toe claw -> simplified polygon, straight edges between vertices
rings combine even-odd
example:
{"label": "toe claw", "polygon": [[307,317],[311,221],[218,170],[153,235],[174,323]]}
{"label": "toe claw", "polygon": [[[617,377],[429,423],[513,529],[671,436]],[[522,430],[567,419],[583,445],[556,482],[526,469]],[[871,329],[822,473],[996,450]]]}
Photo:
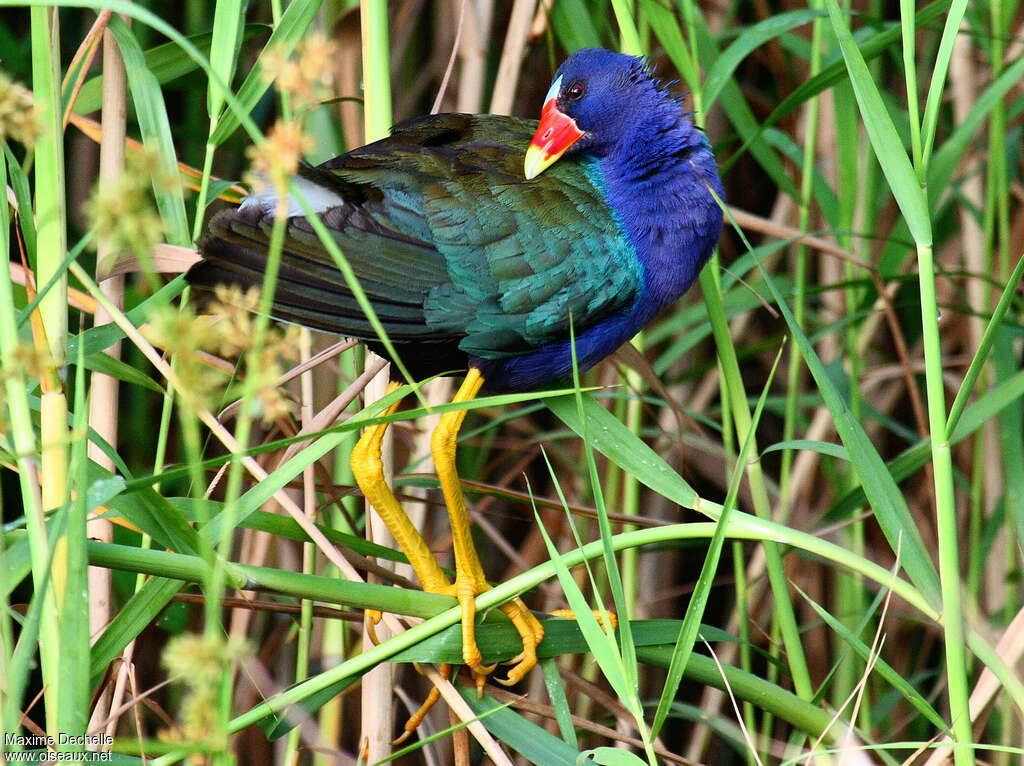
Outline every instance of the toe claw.
{"label": "toe claw", "polygon": [[372,609],[365,609],[365,627],[367,636],[372,645],[376,646],[381,642],[376,632],[375,626],[381,622],[383,614],[380,610]]}
{"label": "toe claw", "polygon": [[[392,742],[392,745],[398,745],[405,741],[419,726],[432,708],[441,697],[440,689],[435,685],[430,691],[426,699],[407,721],[404,726],[404,732]],[[451,664],[443,663],[439,668],[439,673],[442,679],[447,680],[451,674]],[[417,663],[413,663],[418,673],[425,674],[422,666]]]}
{"label": "toe claw", "polygon": [[[463,640],[463,662],[472,672],[479,696],[484,686],[498,664],[485,665],[476,642],[475,629],[475,597],[491,588],[485,580],[466,577],[445,588],[445,593],[456,597],[462,610]],[[536,648],[544,636],[544,627],[519,597],[498,607],[511,620],[522,642],[522,651],[513,658],[499,664],[512,666],[507,679],[494,679],[506,685],[515,685],[537,664]]]}
{"label": "toe claw", "polygon": [[484,687],[489,676],[494,666],[491,666],[491,670],[486,673],[481,673],[474,671],[474,678],[477,694],[477,698],[481,699],[483,696]]}
{"label": "toe claw", "polygon": [[527,657],[510,669],[505,679],[494,679],[505,686],[512,686],[520,682],[525,676],[536,664],[536,659]]}

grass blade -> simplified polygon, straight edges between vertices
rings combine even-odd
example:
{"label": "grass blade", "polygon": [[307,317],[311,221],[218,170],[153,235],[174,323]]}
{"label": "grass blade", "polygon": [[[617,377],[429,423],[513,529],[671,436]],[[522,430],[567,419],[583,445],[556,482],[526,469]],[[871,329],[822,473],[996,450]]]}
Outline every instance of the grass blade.
{"label": "grass blade", "polygon": [[780,349],[752,416],[751,425],[737,457],[721,512],[703,564],[674,647],[666,678],[651,727],[652,736],[656,737],[662,729],[673,703],[686,666],[694,647],[710,593],[716,577],[726,537],[727,524],[735,505],[739,490],[755,441],[754,436],[782,353]]}
{"label": "grass blade", "polygon": [[[223,84],[230,87],[238,58],[238,51],[241,40],[241,31],[244,18],[240,0],[218,0],[215,4],[215,8],[210,51],[210,65],[212,70]],[[207,92],[207,109],[212,121],[216,122],[224,103],[224,95],[219,87],[210,87]]]}
{"label": "grass blade", "polygon": [[[264,64],[266,55],[272,51],[277,55],[286,56],[290,55],[314,19],[322,4],[322,0],[293,0],[286,8],[281,18],[252,68],[248,73],[238,91],[236,98],[240,109],[248,115],[270,87],[270,83],[265,79]],[[209,138],[209,144],[216,146],[223,144],[239,126],[240,120],[234,109],[229,109],[219,120],[216,129]]]}
{"label": "grass blade", "polygon": [[465,700],[493,734],[518,752],[530,762],[547,766],[577,766],[580,755],[579,751],[551,734],[505,707],[489,696],[478,698],[475,692],[459,687],[460,692]]}
{"label": "grass blade", "polygon": [[702,91],[704,109],[709,110],[741,62],[752,52],[774,38],[797,27],[804,25],[825,14],[821,11],[814,9],[802,9],[782,13],[772,16],[744,29],[734,42],[719,55],[707,72]]}
{"label": "grass blade", "polygon": [[832,416],[838,433],[849,454],[866,496],[893,551],[900,550],[901,563],[911,580],[933,604],[939,603],[939,580],[926,548],[902,494],[857,418],[852,413],[811,343],[800,328],[787,303],[770,276],[761,266],[762,274],[775,303],[789,328]]}
{"label": "grass blade", "polygon": [[861,52],[851,34],[844,15],[834,0],[825,0],[834,32],[838,40],[861,113],[864,126],[887,181],[915,241],[921,245],[930,245],[932,241],[930,213],[927,200],[887,109]]}
{"label": "grass blade", "polygon": [[145,66],[145,58],[131,28],[118,16],[112,16],[108,27],[114,35],[123,59],[131,93],[142,135],[143,143],[157,160],[160,178],[154,178],[153,192],[169,243],[186,246],[191,243],[172,132],[159,82]]}

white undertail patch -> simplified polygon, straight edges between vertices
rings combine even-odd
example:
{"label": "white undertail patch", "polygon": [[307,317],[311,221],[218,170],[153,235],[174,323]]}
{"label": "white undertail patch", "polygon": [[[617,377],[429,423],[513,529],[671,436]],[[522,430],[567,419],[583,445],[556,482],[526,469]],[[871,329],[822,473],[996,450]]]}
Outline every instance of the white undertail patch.
{"label": "white undertail patch", "polygon": [[[344,205],[345,201],[340,194],[301,176],[295,176],[292,180],[296,188],[312,211],[318,214],[332,208]],[[268,183],[262,191],[246,196],[238,210],[245,211],[257,208],[263,215],[273,215],[278,202],[278,194],[273,184]],[[289,194],[287,217],[302,216],[306,214],[295,195]]]}

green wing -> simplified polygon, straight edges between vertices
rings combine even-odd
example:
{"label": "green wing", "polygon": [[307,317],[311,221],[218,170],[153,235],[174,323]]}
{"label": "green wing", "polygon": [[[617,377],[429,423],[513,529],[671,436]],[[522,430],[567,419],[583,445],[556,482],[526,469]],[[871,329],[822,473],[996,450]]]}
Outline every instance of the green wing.
{"label": "green wing", "polygon": [[[397,125],[390,137],[301,172],[303,190],[310,188],[324,210],[320,215],[352,267],[393,341],[458,340],[463,352],[486,358],[517,354],[568,336],[570,314],[578,332],[633,301],[640,287],[640,266],[603,199],[596,167],[566,158],[534,181],[524,181],[521,162],[535,124],[511,118],[438,114]],[[375,337],[334,264],[303,217],[289,218],[274,313],[281,318],[355,337]],[[226,272],[230,281],[258,281],[271,227],[270,206],[251,205],[219,215],[210,226],[218,240],[202,244],[207,269],[189,280],[207,284]]]}

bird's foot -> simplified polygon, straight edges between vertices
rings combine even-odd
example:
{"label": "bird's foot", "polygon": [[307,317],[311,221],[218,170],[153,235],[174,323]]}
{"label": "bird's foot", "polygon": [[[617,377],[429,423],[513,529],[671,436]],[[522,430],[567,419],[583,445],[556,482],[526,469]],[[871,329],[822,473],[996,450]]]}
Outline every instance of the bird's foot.
{"label": "bird's foot", "polygon": [[[491,588],[483,579],[461,578],[456,584],[430,590],[457,598],[462,609],[463,625],[463,661],[472,673],[478,694],[482,695],[484,685],[498,664],[484,664],[475,637],[476,596]],[[521,680],[537,663],[536,647],[544,637],[544,628],[521,599],[517,598],[498,607],[511,621],[522,639],[523,651],[504,664],[512,665],[505,679],[494,679],[505,685],[512,685]],[[408,719],[403,728],[403,733],[392,743],[397,745],[405,741],[419,726],[441,695],[439,689],[435,686],[416,712]],[[452,666],[446,663],[439,666],[440,676],[446,680],[450,678]],[[423,672],[417,664],[417,671]]]}
{"label": "bird's foot", "polygon": [[[480,695],[487,680],[495,670],[497,664],[484,664],[482,654],[477,644],[475,627],[476,607],[475,598],[492,587],[481,577],[464,576],[460,573],[455,583],[444,590],[445,594],[455,597],[458,601],[462,612],[463,662],[471,671]],[[536,647],[544,637],[543,626],[520,599],[517,598],[500,606],[500,610],[510,619],[521,638],[523,651],[506,663],[512,665],[505,679],[494,679],[505,685],[512,685],[521,680],[537,663]]]}
{"label": "bird's foot", "polygon": [[536,649],[544,635],[544,629],[541,623],[526,606],[519,597],[499,607],[510,619],[520,635],[524,650],[506,663],[512,666],[509,670],[505,679],[495,679],[500,683],[507,686],[511,686],[523,679],[528,672],[537,664],[537,656]]}

